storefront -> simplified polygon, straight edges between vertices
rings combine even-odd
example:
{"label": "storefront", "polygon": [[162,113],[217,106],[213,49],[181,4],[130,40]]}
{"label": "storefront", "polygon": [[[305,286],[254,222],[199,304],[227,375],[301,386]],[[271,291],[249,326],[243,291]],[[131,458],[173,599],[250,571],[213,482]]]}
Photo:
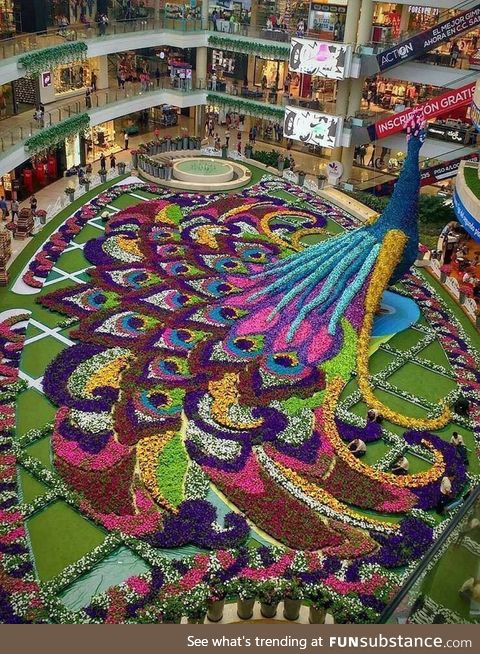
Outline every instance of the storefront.
{"label": "storefront", "polygon": [[82,163],[81,159],[80,140],[80,136],[76,134],[65,139],[65,152],[66,164],[67,170]]}
{"label": "storefront", "polygon": [[308,31],[323,40],[330,40],[341,41],[343,40],[345,21],[347,10],[347,3],[341,4],[333,4],[313,3],[310,4],[310,9],[308,17]]}
{"label": "storefront", "polygon": [[208,49],[208,69],[216,74],[219,80],[226,78],[230,80],[237,80],[243,82],[247,75],[248,65],[248,55],[242,53],[238,53],[222,50]]}
{"label": "storefront", "polygon": [[7,39],[12,37],[15,35],[16,29],[15,16],[14,11],[13,0],[0,0],[0,39]]}
{"label": "storefront", "polygon": [[262,86],[262,80],[266,79],[267,88],[272,89],[279,90],[283,89],[283,85],[287,67],[287,62],[274,60],[256,56],[254,66],[254,82],[255,86]]}
{"label": "storefront", "polygon": [[[121,150],[121,145],[116,142],[117,133],[115,127],[115,121],[112,120],[88,129],[83,139],[85,152],[84,155],[84,161],[87,163],[91,163],[99,159],[101,155],[108,156]],[[76,162],[68,165],[69,169],[72,165],[76,165],[83,162],[77,161],[80,155],[74,159]],[[78,153],[80,153],[80,144],[78,144]],[[117,137],[117,141],[121,140]]]}
{"label": "storefront", "polygon": [[[408,30],[411,31],[421,31],[429,29],[435,26],[439,21],[440,9],[436,7],[412,6],[408,6],[409,15]],[[442,12],[442,20],[446,20],[446,16],[444,17]]]}
{"label": "storefront", "polygon": [[170,59],[168,67],[170,72],[171,83],[174,88],[179,88],[189,90],[192,88],[192,66],[187,62],[175,59]]}
{"label": "storefront", "polygon": [[55,101],[83,95],[88,87],[92,87],[92,82],[95,78],[97,89],[108,88],[107,63],[107,57],[93,57],[85,61],[78,62],[57,66],[51,75],[44,75],[40,76],[40,99],[42,103],[46,105]]}
{"label": "storefront", "polygon": [[387,43],[398,37],[402,30],[402,5],[390,3],[374,3],[374,12],[371,36],[372,43]]}

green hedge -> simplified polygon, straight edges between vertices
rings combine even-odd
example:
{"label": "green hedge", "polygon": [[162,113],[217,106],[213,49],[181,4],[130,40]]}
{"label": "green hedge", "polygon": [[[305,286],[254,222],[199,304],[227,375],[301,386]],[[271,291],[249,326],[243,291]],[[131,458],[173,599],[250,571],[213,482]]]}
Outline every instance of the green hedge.
{"label": "green hedge", "polygon": [[27,76],[36,76],[45,71],[50,71],[58,65],[72,62],[76,62],[84,60],[87,54],[88,48],[85,42],[76,41],[58,45],[24,54],[18,58],[18,63],[26,69]]}

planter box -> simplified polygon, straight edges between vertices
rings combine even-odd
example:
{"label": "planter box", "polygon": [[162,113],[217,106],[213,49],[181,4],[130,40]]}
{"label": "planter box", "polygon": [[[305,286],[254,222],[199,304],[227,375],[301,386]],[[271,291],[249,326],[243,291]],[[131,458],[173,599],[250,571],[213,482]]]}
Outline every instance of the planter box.
{"label": "planter box", "polygon": [[261,603],[261,615],[266,618],[271,618],[275,617],[276,613],[277,613],[278,603],[271,604]]}
{"label": "planter box", "polygon": [[255,603],[255,598],[251,598],[251,599],[237,600],[237,613],[238,617],[244,620],[248,620],[252,618],[253,614],[253,611]]}
{"label": "planter box", "polygon": [[284,601],[284,607],[283,616],[288,620],[294,621],[299,618],[301,605],[301,600],[292,599],[286,598]]}
{"label": "planter box", "polygon": [[212,622],[218,622],[222,619],[225,600],[219,600],[213,601],[208,603],[208,607],[207,616],[208,620]]}
{"label": "planter box", "polygon": [[326,610],[323,608],[316,608],[311,606],[309,610],[309,624],[324,624],[326,616]]}

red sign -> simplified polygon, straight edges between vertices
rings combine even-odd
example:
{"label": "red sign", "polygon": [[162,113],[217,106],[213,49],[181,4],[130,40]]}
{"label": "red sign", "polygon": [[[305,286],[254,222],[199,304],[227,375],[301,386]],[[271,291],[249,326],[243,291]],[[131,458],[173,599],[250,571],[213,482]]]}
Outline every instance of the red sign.
{"label": "red sign", "polygon": [[433,166],[421,170],[421,186],[431,185],[445,179],[453,177],[457,174],[458,168],[462,160],[479,161],[479,153],[472,153],[472,154]]}
{"label": "red sign", "polygon": [[372,126],[375,129],[369,130],[371,140],[377,140],[391,135],[398,132],[402,131],[414,113],[421,111],[427,120],[446,113],[461,106],[469,105],[472,101],[475,87],[475,81],[457,89],[453,89],[446,92],[414,107],[392,115],[378,121]]}

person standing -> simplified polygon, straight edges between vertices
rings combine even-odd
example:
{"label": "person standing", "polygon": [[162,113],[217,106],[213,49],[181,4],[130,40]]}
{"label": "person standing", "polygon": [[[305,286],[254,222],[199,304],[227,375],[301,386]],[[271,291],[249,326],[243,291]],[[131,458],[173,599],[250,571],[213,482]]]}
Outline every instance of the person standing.
{"label": "person standing", "polygon": [[30,206],[33,216],[37,215],[36,214],[38,202],[36,197],[35,194],[33,194],[30,199]]}
{"label": "person standing", "polygon": [[87,87],[85,95],[86,108],[89,109],[93,108],[92,107],[91,94],[91,92],[90,88]]}
{"label": "person standing", "polygon": [[95,72],[93,71],[92,70],[91,77],[91,90],[94,92],[98,91],[97,90],[97,76]]}
{"label": "person standing", "polygon": [[242,143],[241,138],[242,140],[242,135],[240,130],[238,130],[237,133],[237,150],[238,154],[241,154],[242,148]]}
{"label": "person standing", "polygon": [[440,494],[436,510],[438,514],[443,515],[445,507],[452,498],[452,483],[454,479],[454,475],[450,474],[451,475],[446,475],[441,479],[440,488]]}
{"label": "person standing", "polygon": [[100,167],[102,172],[106,172],[106,158],[104,154],[102,153],[100,157]]}
{"label": "person standing", "polygon": [[156,84],[157,88],[160,86],[160,81],[161,75],[159,67],[157,66],[155,73]]}
{"label": "person standing", "polygon": [[11,202],[11,206],[10,208],[11,212],[12,220],[14,223],[18,219],[19,205],[18,201],[14,198]]}
{"label": "person standing", "polygon": [[127,131],[125,131],[124,134],[124,149],[127,150],[128,150],[129,144],[129,135]]}
{"label": "person standing", "polygon": [[254,145],[256,140],[257,134],[257,129],[256,125],[253,125],[252,130],[251,140]]}
{"label": "person standing", "polygon": [[116,159],[114,154],[112,153],[110,156],[110,167],[112,170],[116,168]]}
{"label": "person standing", "polygon": [[218,13],[216,9],[214,9],[214,11],[212,13],[211,18],[213,26],[213,31],[218,31],[217,23],[218,19]]}
{"label": "person standing", "polygon": [[0,209],[1,219],[4,220],[7,218],[8,214],[8,207],[6,202],[4,196],[0,196]]}
{"label": "person standing", "polygon": [[211,76],[211,90],[215,92],[217,89],[217,77],[214,71]]}
{"label": "person standing", "polygon": [[228,150],[229,145],[230,135],[230,129],[227,127],[224,134],[225,140],[225,144]]}

